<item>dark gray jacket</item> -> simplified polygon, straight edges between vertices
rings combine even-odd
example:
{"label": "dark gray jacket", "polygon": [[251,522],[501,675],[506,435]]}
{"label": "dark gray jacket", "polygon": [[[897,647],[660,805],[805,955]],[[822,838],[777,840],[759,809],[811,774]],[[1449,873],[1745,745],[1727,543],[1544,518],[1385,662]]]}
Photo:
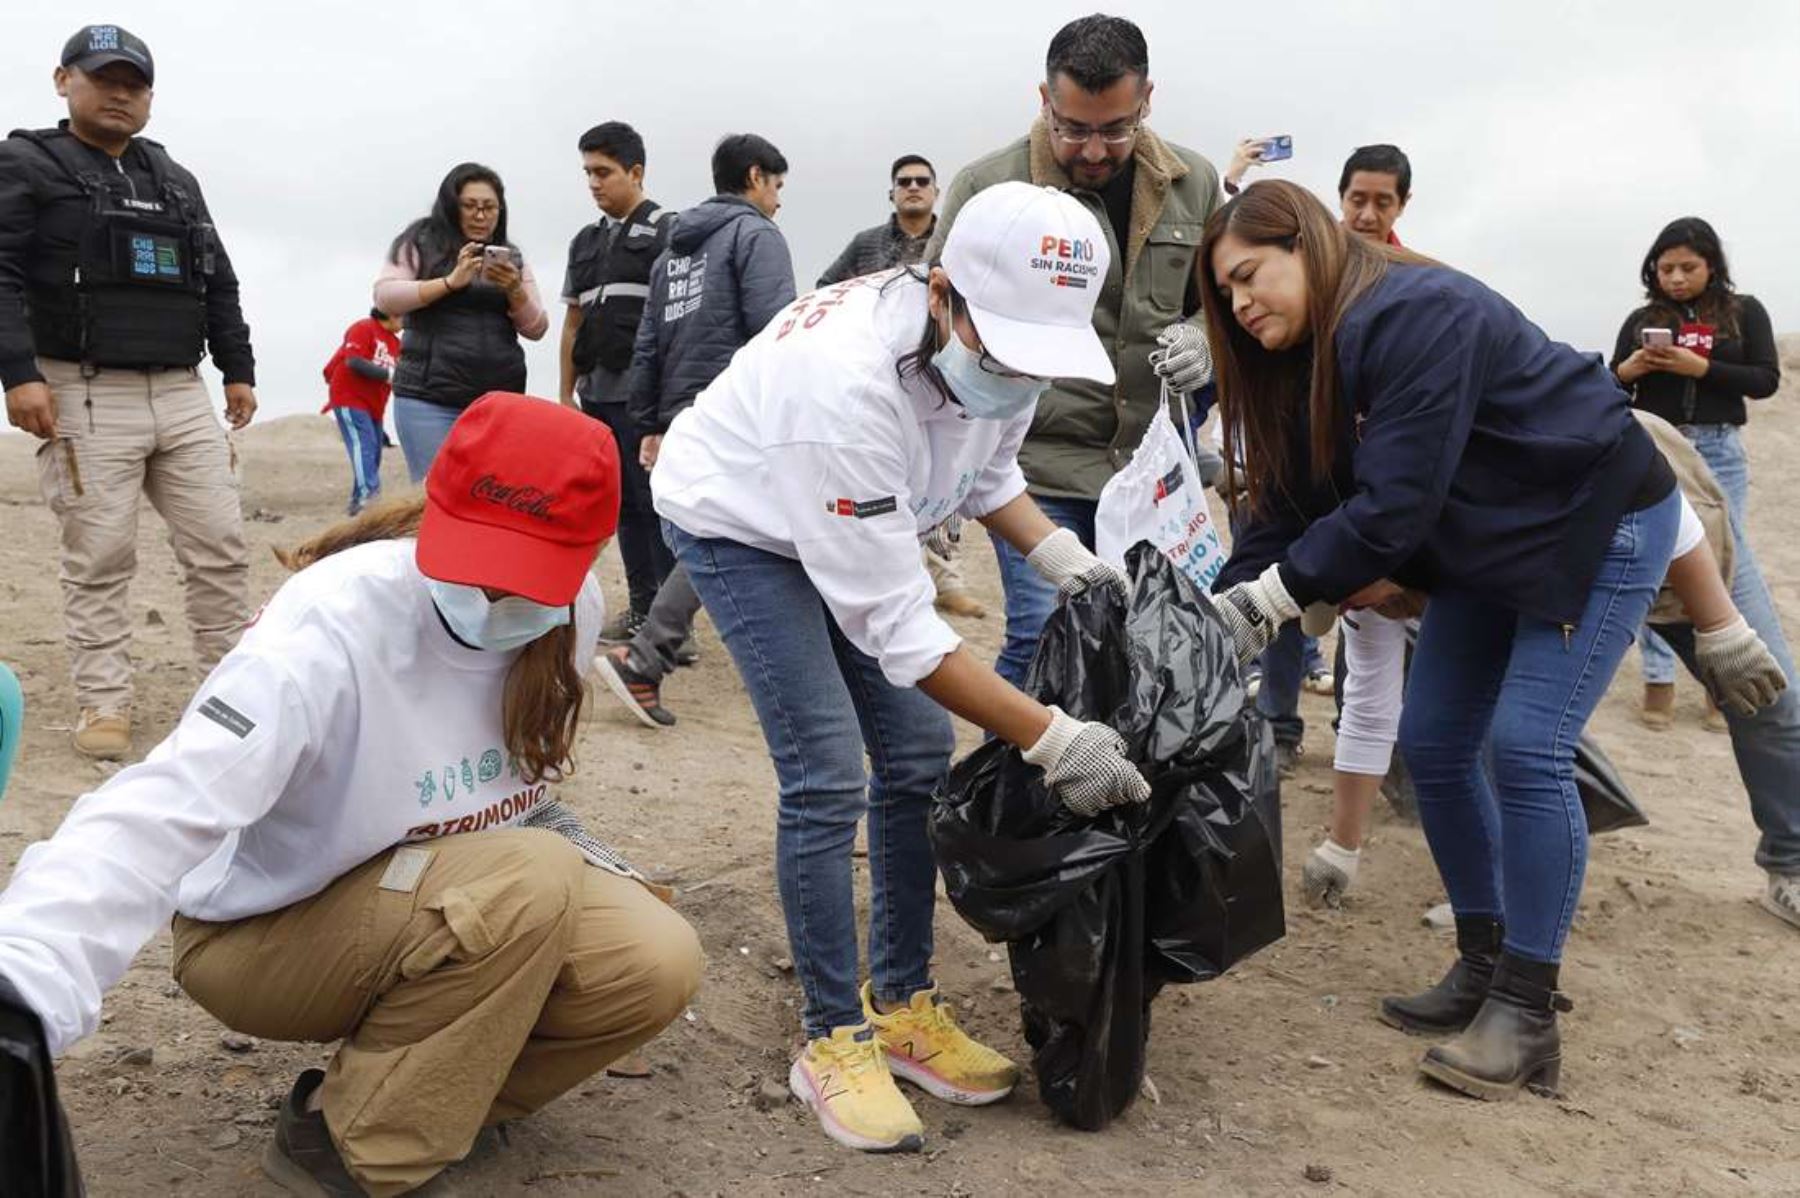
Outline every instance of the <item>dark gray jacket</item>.
{"label": "dark gray jacket", "polygon": [[750,202],[735,195],[720,195],[678,215],[668,246],[652,268],[649,297],[638,329],[630,375],[625,388],[630,417],[645,435],[659,435],[729,363],[734,353],[797,296],[789,247],[775,224]]}
{"label": "dark gray jacket", "polygon": [[890,216],[886,223],[856,233],[845,249],[820,277],[816,286],[825,287],[853,278],[904,265],[919,263],[936,228],[936,218],[934,214],[930,227],[920,237],[911,237],[900,227],[896,216]]}

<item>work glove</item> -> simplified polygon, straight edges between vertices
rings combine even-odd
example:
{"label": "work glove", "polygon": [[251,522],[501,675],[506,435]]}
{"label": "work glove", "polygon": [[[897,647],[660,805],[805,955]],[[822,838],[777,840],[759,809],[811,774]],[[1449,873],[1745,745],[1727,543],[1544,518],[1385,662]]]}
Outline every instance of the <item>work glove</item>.
{"label": "work glove", "polygon": [[1788,683],[1781,667],[1760,637],[1739,613],[1730,624],[1710,632],[1695,631],[1695,656],[1699,675],[1719,707],[1746,718],[1773,704]]}
{"label": "work glove", "polygon": [[1302,885],[1304,897],[1313,906],[1340,907],[1343,897],[1354,885],[1360,858],[1360,849],[1345,849],[1328,838],[1313,849],[1303,866]]}
{"label": "work glove", "polygon": [[1127,759],[1125,741],[1116,731],[1100,723],[1077,721],[1055,706],[1049,706],[1053,721],[1034,745],[1021,751],[1025,761],[1043,769],[1048,788],[1073,812],[1089,817],[1104,809],[1126,803],[1139,803],[1148,799],[1152,790],[1135,765]]}
{"label": "work glove", "polygon": [[951,515],[930,530],[924,542],[926,549],[935,556],[941,558],[949,557],[956,545],[960,543],[963,520],[960,516]]}
{"label": "work glove", "polygon": [[1159,349],[1150,352],[1149,360],[1155,374],[1164,381],[1172,393],[1190,394],[1212,381],[1214,370],[1209,344],[1204,330],[1189,323],[1173,323],[1162,329],[1157,338]]}
{"label": "work glove", "polygon": [[1122,594],[1129,595],[1130,582],[1124,572],[1105,562],[1083,545],[1071,529],[1060,528],[1043,539],[1027,556],[1027,563],[1041,576],[1054,585],[1065,595],[1076,595],[1092,586],[1109,585],[1117,587]]}
{"label": "work glove", "polygon": [[1232,636],[1240,666],[1246,665],[1257,657],[1275,637],[1284,623],[1302,616],[1302,610],[1288,593],[1280,578],[1278,565],[1271,564],[1256,579],[1236,584],[1214,597],[1214,606]]}

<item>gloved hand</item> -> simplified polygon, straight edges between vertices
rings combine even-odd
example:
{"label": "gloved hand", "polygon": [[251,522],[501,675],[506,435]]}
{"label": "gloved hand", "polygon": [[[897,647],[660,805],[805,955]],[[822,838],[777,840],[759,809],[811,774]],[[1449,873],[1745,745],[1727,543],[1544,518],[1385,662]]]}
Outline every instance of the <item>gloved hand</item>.
{"label": "gloved hand", "polygon": [[927,550],[937,557],[942,558],[950,556],[955,546],[960,543],[963,522],[962,517],[953,514],[932,528],[925,539],[924,544]]}
{"label": "gloved hand", "polygon": [[1695,659],[1701,679],[1720,707],[1746,718],[1773,704],[1788,684],[1781,667],[1760,637],[1739,614],[1730,624],[1712,631],[1695,631]]}
{"label": "gloved hand", "polygon": [[1027,556],[1027,563],[1043,577],[1066,595],[1078,594],[1091,586],[1114,585],[1124,594],[1129,594],[1130,582],[1123,572],[1101,559],[1082,545],[1076,534],[1070,529],[1060,528],[1043,539]]}
{"label": "gloved hand", "polygon": [[1302,609],[1289,595],[1280,578],[1278,565],[1270,565],[1255,580],[1236,584],[1214,598],[1214,606],[1232,634],[1240,665],[1245,665],[1259,655],[1275,637],[1283,624],[1302,615]]}
{"label": "gloved hand", "polygon": [[1354,884],[1360,859],[1360,849],[1344,849],[1329,838],[1315,847],[1303,866],[1302,884],[1304,897],[1313,906],[1325,905],[1335,908],[1341,905],[1342,899]]}
{"label": "gloved hand", "polygon": [[1048,787],[1069,809],[1081,815],[1092,816],[1105,808],[1148,800],[1152,790],[1135,765],[1125,757],[1125,740],[1114,730],[1102,724],[1077,721],[1055,706],[1049,707],[1053,721],[1035,744],[1021,752],[1024,760],[1043,769]]}
{"label": "gloved hand", "polygon": [[1149,361],[1154,371],[1167,385],[1171,392],[1182,394],[1192,393],[1212,380],[1214,369],[1208,341],[1203,329],[1187,323],[1175,323],[1167,326],[1158,334],[1157,341],[1160,348],[1149,355]]}

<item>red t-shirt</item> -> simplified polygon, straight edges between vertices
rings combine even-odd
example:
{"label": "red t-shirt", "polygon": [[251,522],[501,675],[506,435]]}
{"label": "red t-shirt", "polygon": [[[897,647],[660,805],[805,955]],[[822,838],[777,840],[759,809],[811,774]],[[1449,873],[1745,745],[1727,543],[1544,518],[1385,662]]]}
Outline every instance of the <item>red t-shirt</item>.
{"label": "red t-shirt", "polygon": [[369,413],[378,424],[382,421],[391,390],[391,383],[362,376],[349,367],[347,359],[353,357],[367,360],[392,371],[400,350],[399,338],[371,317],[365,317],[348,327],[340,345],[323,370],[329,389],[329,397],[323,411],[338,407],[361,409]]}

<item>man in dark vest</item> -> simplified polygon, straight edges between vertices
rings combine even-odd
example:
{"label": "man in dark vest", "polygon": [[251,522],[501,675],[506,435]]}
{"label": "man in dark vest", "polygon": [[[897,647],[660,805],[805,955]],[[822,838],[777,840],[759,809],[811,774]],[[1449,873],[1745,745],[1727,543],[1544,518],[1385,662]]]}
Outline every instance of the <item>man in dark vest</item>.
{"label": "man in dark vest", "polygon": [[187,616],[202,669],[209,669],[232,647],[248,616],[247,562],[233,452],[197,369],[208,352],[224,377],[225,417],[233,429],[245,427],[255,412],[253,352],[239,302],[239,285],[194,177],[155,142],[136,136],[149,121],[155,67],[147,45],[117,25],[91,25],[79,30],[65,45],[53,82],[70,115],[54,129],[16,132],[0,145],[0,372],[9,423],[42,440],[37,455],[42,493],[61,526],[66,625],[77,705],[74,747],[93,758],[119,759],[130,752],[132,687],[127,589],[135,570],[138,497],[146,495],[165,520],[185,585]]}
{"label": "man in dark vest", "polygon": [[589,129],[578,142],[590,194],[601,212],[601,220],[583,227],[571,242],[562,295],[566,308],[561,345],[560,401],[608,424],[617,441],[622,473],[618,541],[629,589],[630,605],[601,634],[610,643],[627,643],[642,625],[658,588],[674,565],[652,508],[648,474],[639,463],[640,433],[626,412],[624,388],[654,261],[667,243],[673,217],[644,194],[646,157],[643,139],[629,124],[612,120]]}

